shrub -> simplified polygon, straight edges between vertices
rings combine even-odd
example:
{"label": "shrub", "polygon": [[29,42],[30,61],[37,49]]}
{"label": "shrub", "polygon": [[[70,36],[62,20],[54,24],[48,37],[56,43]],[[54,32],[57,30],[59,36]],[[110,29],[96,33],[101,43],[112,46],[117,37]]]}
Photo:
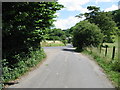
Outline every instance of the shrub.
{"label": "shrub", "polygon": [[5,60],[6,59],[2,60],[3,67],[2,72],[2,80],[3,82],[7,82],[11,80],[13,80],[17,78],[27,72],[29,69],[30,68],[38,64],[42,59],[46,57],[46,56],[43,49],[39,49],[36,51],[31,50],[30,52],[30,56],[28,57],[20,57],[20,54],[15,56],[17,60],[18,59],[19,59],[18,62],[19,60],[18,64],[17,62],[15,66],[14,64],[12,68],[7,66],[7,64],[10,64]]}
{"label": "shrub", "polygon": [[92,24],[87,21],[82,21],[78,23],[77,23],[73,29],[74,30],[73,33],[73,46],[77,47],[79,49],[83,49],[83,48],[91,45],[96,46],[97,46],[101,43],[103,35],[101,32],[102,31],[98,28],[99,27],[94,24]]}

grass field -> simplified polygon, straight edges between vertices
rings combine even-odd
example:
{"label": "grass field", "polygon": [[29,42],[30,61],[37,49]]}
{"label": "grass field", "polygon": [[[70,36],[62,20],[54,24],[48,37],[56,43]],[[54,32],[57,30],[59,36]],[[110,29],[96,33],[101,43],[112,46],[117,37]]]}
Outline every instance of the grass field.
{"label": "grass field", "polygon": [[49,40],[41,42],[41,46],[44,47],[48,47],[61,46],[66,46],[60,41],[54,41],[56,42],[52,41],[47,41]]}

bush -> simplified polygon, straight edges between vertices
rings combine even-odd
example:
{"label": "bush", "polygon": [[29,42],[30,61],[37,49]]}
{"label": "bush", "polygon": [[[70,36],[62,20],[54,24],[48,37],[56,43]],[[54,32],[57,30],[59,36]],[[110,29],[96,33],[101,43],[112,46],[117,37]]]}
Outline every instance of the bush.
{"label": "bush", "polygon": [[82,21],[78,23],[74,26],[73,31],[74,29],[73,34],[73,46],[77,47],[77,49],[83,49],[85,47],[93,45],[93,46],[97,46],[101,43],[103,35],[101,32],[102,31],[98,28],[99,27],[94,24],[92,24],[87,21]]}
{"label": "bush", "polygon": [[13,67],[12,68],[7,66],[7,64],[9,64],[9,62],[8,62],[4,59],[5,60],[2,60],[3,65],[2,76],[2,80],[3,82],[7,82],[11,80],[13,80],[17,78],[22,75],[30,69],[28,68],[30,68],[38,64],[42,59],[46,57],[45,53],[44,53],[43,49],[39,49],[36,51],[30,51],[30,56],[28,57],[20,57],[20,55],[16,55],[16,59],[20,59],[18,60],[19,62],[15,64],[17,65],[13,65]]}

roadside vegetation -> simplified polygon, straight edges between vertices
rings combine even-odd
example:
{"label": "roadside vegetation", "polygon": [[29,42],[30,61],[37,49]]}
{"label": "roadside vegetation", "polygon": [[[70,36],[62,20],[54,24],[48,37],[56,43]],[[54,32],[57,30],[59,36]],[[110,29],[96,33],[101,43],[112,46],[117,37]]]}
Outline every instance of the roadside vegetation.
{"label": "roadside vegetation", "polygon": [[[115,11],[107,12],[101,11],[99,7],[93,6],[88,6],[89,13],[85,13],[77,15],[75,16],[79,18],[85,17],[85,20],[79,22],[74,26],[69,29],[65,30],[62,30],[58,28],[54,28],[53,22],[54,22],[56,17],[55,13],[62,8],[64,8],[65,7],[57,2],[14,2],[16,3],[9,2],[5,2],[3,3],[2,4],[2,26],[3,24],[2,30],[3,28],[2,37],[2,66],[3,68],[2,73],[2,77],[1,77],[3,84],[10,81],[14,80],[22,75],[26,72],[30,70],[30,68],[35,66],[46,57],[46,56],[42,48],[42,47],[57,46],[64,46],[68,43],[72,43],[74,47],[76,47],[77,52],[78,51],[82,51],[86,54],[92,56],[105,71],[108,75],[108,77],[112,80],[116,87],[120,86],[119,85],[120,79],[118,81],[118,78],[120,74],[120,61],[118,57],[118,51],[120,51],[118,47],[118,42],[116,37],[120,36],[120,9]],[[115,57],[113,61],[111,58],[111,54],[113,46],[117,47],[116,48]],[[105,45],[108,45],[108,52],[106,56],[104,55],[105,49]],[[101,53],[100,52],[100,46],[102,46]]]}
{"label": "roadside vegetation", "polygon": [[54,18],[58,17],[55,15],[56,11],[60,10],[64,6],[57,3],[59,2],[13,2],[5,2],[3,3],[2,4],[2,26],[3,24],[2,30],[3,28],[2,37],[2,75],[1,79],[2,79],[0,82],[3,84],[10,82],[16,79],[22,75],[26,72],[30,70],[30,68],[35,66],[46,57],[46,56],[40,44],[43,40],[45,40],[49,30],[53,27]]}
{"label": "roadside vegetation", "polygon": [[120,62],[118,60],[118,56],[117,52],[116,52],[114,60],[112,60],[111,56],[112,58],[112,52],[113,52],[111,48],[111,47],[107,49],[109,49],[106,57],[105,54],[105,49],[106,48],[102,47],[102,50],[100,54],[100,48],[92,47],[88,47],[90,48],[85,48],[83,52],[81,53],[88,55],[94,59],[104,70],[108,77],[112,82],[115,87],[119,87],[120,85],[120,78],[119,80],[120,74]]}
{"label": "roadside vegetation", "polygon": [[[73,46],[76,47],[76,51],[77,51],[81,52],[90,56],[98,62],[98,63],[104,70],[107,74],[109,78],[113,83],[115,86],[116,87],[120,87],[120,61],[118,57],[119,56],[118,53],[120,51],[118,47],[118,37],[120,37],[120,10],[113,11],[109,12],[100,11],[100,8],[95,6],[88,6],[87,8],[89,11],[89,13],[85,13],[77,15],[75,16],[79,18],[85,17],[85,20],[79,22],[74,26],[67,30],[69,31],[73,38],[72,39]],[[115,47],[115,53],[113,54],[113,47]],[[106,49],[107,47],[107,52],[105,55]],[[112,54],[114,56],[114,60],[112,57]]]}
{"label": "roadside vegetation", "polygon": [[43,59],[44,57],[45,59],[46,55],[43,50],[44,49],[39,49],[35,51],[31,50],[29,54],[30,55],[24,55],[24,53],[22,54],[20,54],[13,56],[18,60],[20,61],[14,65],[11,66],[14,68],[10,68],[7,64],[10,64],[6,62],[6,59],[3,59],[4,66],[3,69],[3,75],[2,80],[5,84],[6,83],[9,81],[17,79],[19,77],[24,74],[28,71],[30,70],[30,68],[35,66],[40,63]]}
{"label": "roadside vegetation", "polygon": [[101,43],[103,35],[100,30],[99,27],[94,24],[92,24],[87,21],[82,21],[79,23],[77,23],[73,29],[74,29],[73,34],[73,46],[78,48],[76,49],[79,50],[83,50],[84,47],[87,47],[91,45],[96,46],[100,45],[98,44]]}

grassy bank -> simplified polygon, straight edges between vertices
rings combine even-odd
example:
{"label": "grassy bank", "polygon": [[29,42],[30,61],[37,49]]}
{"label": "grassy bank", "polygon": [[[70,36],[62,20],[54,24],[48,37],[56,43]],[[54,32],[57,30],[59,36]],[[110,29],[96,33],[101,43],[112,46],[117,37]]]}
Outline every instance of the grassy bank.
{"label": "grassy bank", "polygon": [[42,43],[41,41],[41,46],[44,47],[48,47],[61,46],[66,46],[60,41],[54,41],[56,42],[52,41],[43,41]]}
{"label": "grassy bank", "polygon": [[[83,52],[83,53],[88,55],[91,56],[95,61],[96,59],[96,61],[104,70],[108,77],[112,82],[115,86],[116,87],[120,86],[120,79],[118,79],[120,76],[120,70],[119,72],[120,68],[119,64],[120,64],[119,62],[118,64],[118,60],[117,53],[116,51],[116,56],[114,60],[111,59],[112,46],[114,46],[114,44],[109,44],[109,46],[108,50],[109,48],[107,56],[105,58],[105,53],[104,55],[105,49],[103,48],[100,54],[100,50],[97,48],[86,48]],[[104,43],[107,44],[108,46],[108,43]]]}
{"label": "grassy bank", "polygon": [[[22,58],[18,55],[16,55],[16,57],[19,61],[15,66],[14,64],[14,68],[11,68],[7,66],[7,65],[3,67],[3,73],[2,80],[4,83],[13,81],[14,80],[21,76],[31,69],[33,67],[37,65],[38,63],[39,65],[39,61],[40,63],[43,59],[43,58],[47,57],[46,56],[43,50],[43,49],[39,49],[36,51],[31,51],[29,56],[27,56],[23,58]],[[4,62],[2,63],[6,64]],[[2,60],[4,61],[6,60]]]}

